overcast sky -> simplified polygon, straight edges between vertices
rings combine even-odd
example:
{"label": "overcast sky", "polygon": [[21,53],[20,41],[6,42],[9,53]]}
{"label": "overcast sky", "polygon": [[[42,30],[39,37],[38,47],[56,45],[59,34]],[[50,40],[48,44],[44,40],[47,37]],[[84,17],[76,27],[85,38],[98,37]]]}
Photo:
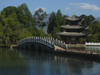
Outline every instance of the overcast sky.
{"label": "overcast sky", "polygon": [[83,14],[88,15],[86,16],[91,15],[93,15],[95,17],[100,17],[100,0],[0,0],[0,11],[4,9],[3,8],[7,7],[8,6],[16,6],[16,7],[24,3],[26,3],[28,7],[32,14],[34,14],[34,13],[37,9],[41,7],[42,8],[48,13],[49,13],[53,12],[51,11],[58,12],[56,11],[60,9],[63,15],[64,14],[70,16],[74,15],[74,11],[75,13],[75,14],[79,16]]}

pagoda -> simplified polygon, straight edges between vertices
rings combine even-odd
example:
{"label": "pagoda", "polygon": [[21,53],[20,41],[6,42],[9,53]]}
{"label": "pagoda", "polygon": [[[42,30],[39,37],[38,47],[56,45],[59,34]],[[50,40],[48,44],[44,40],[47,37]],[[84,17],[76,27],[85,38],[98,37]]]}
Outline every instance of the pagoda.
{"label": "pagoda", "polygon": [[[64,32],[56,33],[62,37],[62,41],[66,43],[67,44],[85,44],[85,39],[88,34],[83,32],[86,28],[87,30],[87,26],[84,26],[79,23],[83,21],[83,18],[77,17],[76,17],[74,13],[74,16],[65,18],[68,22],[68,24],[67,25],[59,26],[64,29],[66,30]],[[79,39],[82,38],[84,39],[80,42]]]}

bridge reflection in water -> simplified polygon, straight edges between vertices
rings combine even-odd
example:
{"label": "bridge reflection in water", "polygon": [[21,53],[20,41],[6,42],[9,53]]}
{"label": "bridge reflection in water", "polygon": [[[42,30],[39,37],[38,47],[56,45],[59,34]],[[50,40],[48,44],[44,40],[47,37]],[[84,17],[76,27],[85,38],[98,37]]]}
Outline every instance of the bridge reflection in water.
{"label": "bridge reflection in water", "polygon": [[88,59],[84,59],[81,57],[69,56],[56,54],[52,53],[48,53],[35,51],[27,50],[12,50],[4,49],[0,49],[0,75],[74,75],[72,74],[77,75],[100,75],[100,62],[87,60]]}
{"label": "bridge reflection in water", "polygon": [[54,54],[41,52],[34,52],[32,55],[32,52],[27,51],[23,51],[23,54],[21,50],[22,56],[26,58],[30,58],[32,64],[33,62],[36,66],[37,64],[36,70],[38,66],[42,65],[42,69],[43,67],[44,69],[45,70],[40,70],[41,68],[37,70],[39,70],[39,72],[46,70],[44,71],[47,72],[53,75],[53,74],[60,75],[73,74],[78,75],[76,74],[80,75],[84,75],[93,74],[96,72],[99,72],[100,74],[99,69],[100,68],[95,69],[97,64],[100,65],[100,63],[98,63],[94,61],[85,60],[79,57],[78,59],[78,57],[68,56]]}

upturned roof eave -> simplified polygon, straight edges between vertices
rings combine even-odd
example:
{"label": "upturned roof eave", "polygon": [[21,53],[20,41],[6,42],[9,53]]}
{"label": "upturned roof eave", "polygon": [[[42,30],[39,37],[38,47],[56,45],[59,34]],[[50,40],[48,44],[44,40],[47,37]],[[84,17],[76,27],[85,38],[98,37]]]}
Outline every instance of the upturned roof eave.
{"label": "upturned roof eave", "polygon": [[71,21],[81,21],[82,19],[83,18],[78,18],[74,17],[76,18],[72,17],[67,17],[69,18],[65,18],[66,20]]}
{"label": "upturned roof eave", "polygon": [[70,25],[66,26],[68,25],[62,25],[64,26],[60,26],[61,28],[66,29],[85,29],[87,27],[85,26],[68,26]]}
{"label": "upturned roof eave", "polygon": [[62,35],[58,34],[58,35],[68,37],[85,37],[89,35]]}
{"label": "upturned roof eave", "polygon": [[77,37],[88,36],[88,34],[82,33],[81,34],[79,33],[75,34],[77,33],[70,34],[66,34],[69,32],[65,33],[61,32],[62,33],[57,33],[58,35],[63,36],[73,37]]}

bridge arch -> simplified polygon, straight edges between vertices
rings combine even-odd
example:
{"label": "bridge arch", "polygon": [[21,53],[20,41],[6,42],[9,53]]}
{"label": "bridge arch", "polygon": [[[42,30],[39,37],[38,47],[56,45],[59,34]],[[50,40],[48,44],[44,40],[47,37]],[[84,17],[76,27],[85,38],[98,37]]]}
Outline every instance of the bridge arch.
{"label": "bridge arch", "polygon": [[48,52],[47,48],[46,50],[45,48],[44,52]]}
{"label": "bridge arch", "polygon": [[38,51],[42,51],[42,49],[39,45],[38,50]]}
{"label": "bridge arch", "polygon": [[21,49],[24,49],[22,45]]}
{"label": "bridge arch", "polygon": [[25,45],[25,50],[28,50],[29,49],[27,45]]}
{"label": "bridge arch", "polygon": [[30,50],[36,50],[36,48],[34,44],[31,44]]}

